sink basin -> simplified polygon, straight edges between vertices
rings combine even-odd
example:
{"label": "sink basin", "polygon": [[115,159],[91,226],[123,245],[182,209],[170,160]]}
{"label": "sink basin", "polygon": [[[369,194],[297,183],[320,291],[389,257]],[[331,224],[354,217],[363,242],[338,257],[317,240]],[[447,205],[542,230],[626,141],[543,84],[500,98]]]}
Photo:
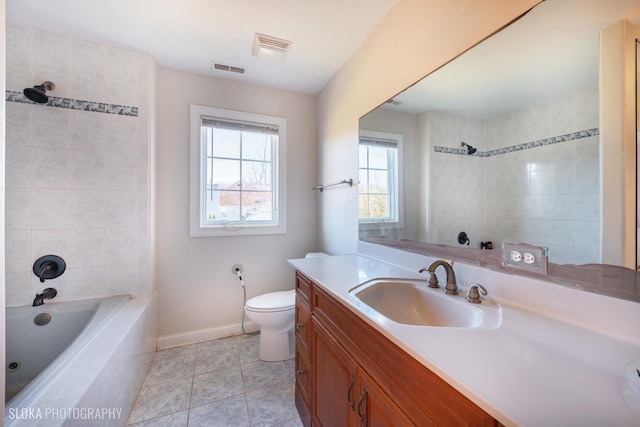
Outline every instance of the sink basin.
{"label": "sink basin", "polygon": [[370,315],[378,314],[394,322],[407,325],[414,325],[436,327],[473,328],[489,328],[497,326],[499,322],[499,307],[486,301],[481,304],[473,304],[465,302],[463,292],[457,296],[443,294],[441,289],[427,288],[427,280],[381,279],[375,279],[363,283],[350,291],[350,294],[366,306],[364,312]]}

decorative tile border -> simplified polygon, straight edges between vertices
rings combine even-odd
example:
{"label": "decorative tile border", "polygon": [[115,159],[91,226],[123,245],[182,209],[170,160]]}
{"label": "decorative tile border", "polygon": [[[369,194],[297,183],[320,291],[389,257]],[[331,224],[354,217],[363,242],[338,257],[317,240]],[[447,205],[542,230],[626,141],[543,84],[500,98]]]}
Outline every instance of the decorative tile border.
{"label": "decorative tile border", "polygon": [[[538,147],[590,137],[599,135],[599,128],[585,130],[571,133],[543,139],[515,145],[506,147],[483,152],[477,151],[470,156],[483,157],[488,157],[515,152]],[[434,146],[434,152],[450,154],[464,155],[468,157],[467,149],[446,147],[438,146]]]}
{"label": "decorative tile border", "polygon": [[[127,106],[121,105],[79,100],[68,98],[62,98],[50,96],[49,101],[45,104],[40,104],[47,106],[92,112],[138,117],[138,107]],[[5,100],[11,102],[40,105],[25,97],[23,93],[7,90],[5,94]]]}

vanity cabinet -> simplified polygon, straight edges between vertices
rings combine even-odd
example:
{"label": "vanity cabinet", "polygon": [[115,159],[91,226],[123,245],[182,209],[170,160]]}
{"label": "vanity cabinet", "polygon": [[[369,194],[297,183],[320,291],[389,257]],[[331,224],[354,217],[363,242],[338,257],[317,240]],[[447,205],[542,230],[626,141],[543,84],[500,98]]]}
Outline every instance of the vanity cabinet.
{"label": "vanity cabinet", "polygon": [[499,426],[496,420],[404,351],[300,272],[296,272],[296,405],[304,425],[308,427],[365,426],[385,426],[394,427],[415,426],[449,426],[454,425],[477,426]]}

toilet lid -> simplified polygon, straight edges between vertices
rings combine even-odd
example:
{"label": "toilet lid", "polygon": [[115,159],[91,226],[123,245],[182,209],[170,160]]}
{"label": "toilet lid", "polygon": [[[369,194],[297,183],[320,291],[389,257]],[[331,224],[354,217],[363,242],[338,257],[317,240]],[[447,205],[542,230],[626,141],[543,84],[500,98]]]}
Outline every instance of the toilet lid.
{"label": "toilet lid", "polygon": [[293,309],[295,306],[295,290],[291,290],[289,291],[282,291],[269,293],[254,297],[247,301],[246,306],[247,309],[257,311],[279,311],[289,309]]}

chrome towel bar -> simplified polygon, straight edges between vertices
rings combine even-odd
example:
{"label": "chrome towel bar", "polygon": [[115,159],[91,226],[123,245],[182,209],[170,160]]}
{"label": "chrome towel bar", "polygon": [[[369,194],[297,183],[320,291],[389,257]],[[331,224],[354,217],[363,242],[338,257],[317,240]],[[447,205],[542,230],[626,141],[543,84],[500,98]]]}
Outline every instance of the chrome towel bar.
{"label": "chrome towel bar", "polygon": [[321,193],[326,188],[344,184],[348,184],[351,187],[353,184],[353,179],[349,178],[335,183],[324,185],[319,185],[312,188],[312,190],[319,190]]}

